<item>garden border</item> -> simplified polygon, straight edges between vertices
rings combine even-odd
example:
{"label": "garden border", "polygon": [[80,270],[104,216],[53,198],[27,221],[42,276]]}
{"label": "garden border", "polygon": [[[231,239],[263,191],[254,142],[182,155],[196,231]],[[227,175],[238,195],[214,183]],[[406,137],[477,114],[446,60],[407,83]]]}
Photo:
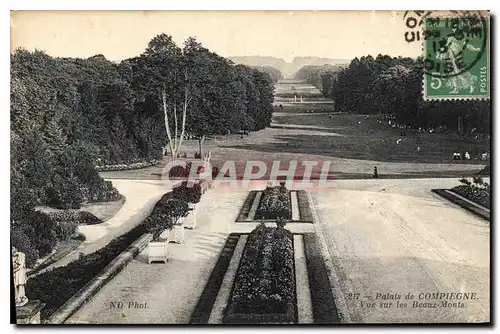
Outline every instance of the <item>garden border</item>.
{"label": "garden border", "polygon": [[232,257],[233,257],[236,246],[240,238],[243,233],[232,233],[227,236],[226,242],[212,271],[203,291],[193,312],[190,319],[189,324],[207,324],[210,318],[211,312],[219,292],[223,279],[228,268]]}
{"label": "garden border", "polygon": [[331,287],[331,283],[329,279],[325,262],[319,244],[318,238],[315,233],[304,233],[303,235],[305,256],[310,287],[314,324],[340,324],[340,319]]}
{"label": "garden border", "polygon": [[[309,291],[311,295],[311,301],[313,314],[314,324],[340,324],[341,322],[335,299],[332,290],[332,286],[328,274],[325,261],[319,242],[319,237],[313,232],[307,233],[292,233],[294,236],[299,235],[303,235],[304,253],[306,257],[307,274],[309,281]],[[232,233],[228,235],[226,243],[211,273],[206,285],[192,314],[189,324],[208,324],[209,319],[214,305],[219,293],[220,288],[239,239],[243,235],[249,235],[249,233]],[[298,307],[295,307],[295,325],[301,325],[298,321]],[[264,321],[277,321],[282,320],[270,315]],[[297,278],[294,276],[295,288],[295,298],[297,298]],[[234,284],[233,280],[229,297],[230,299],[233,292]],[[294,268],[296,268],[296,263],[294,257]],[[224,323],[221,325],[232,325],[229,323]],[[235,241],[229,242],[231,237]]]}
{"label": "garden border", "polygon": [[83,287],[77,292],[49,317],[43,322],[49,324],[62,324],[73,315],[87,302],[96,294],[115,276],[143,250],[144,250],[153,237],[152,234],[145,233],[130,245],[106,266],[93,278]]}
{"label": "garden border", "polygon": [[457,196],[452,190],[446,189],[432,189],[431,191],[466,210],[471,213],[488,221],[490,221],[490,211],[485,210],[476,204],[471,200],[469,200],[470,202],[464,200]]}

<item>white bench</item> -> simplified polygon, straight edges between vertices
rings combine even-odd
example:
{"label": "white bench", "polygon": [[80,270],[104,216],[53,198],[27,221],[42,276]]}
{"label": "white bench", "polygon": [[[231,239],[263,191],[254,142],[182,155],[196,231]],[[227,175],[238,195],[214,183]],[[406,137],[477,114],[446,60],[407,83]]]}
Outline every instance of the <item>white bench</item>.
{"label": "white bench", "polygon": [[148,264],[151,264],[153,262],[162,262],[167,263],[169,258],[168,253],[168,241],[161,241],[159,242],[150,242],[148,245]]}

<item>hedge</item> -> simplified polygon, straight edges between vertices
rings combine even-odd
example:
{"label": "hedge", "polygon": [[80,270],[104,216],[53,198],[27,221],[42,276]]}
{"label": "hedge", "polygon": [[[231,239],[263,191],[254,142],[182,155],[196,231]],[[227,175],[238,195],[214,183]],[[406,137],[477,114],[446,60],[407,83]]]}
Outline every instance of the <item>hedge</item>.
{"label": "hedge", "polygon": [[26,289],[28,298],[34,300],[40,300],[46,304],[45,308],[42,311],[42,318],[46,318],[58,309],[102,270],[117,256],[145,233],[152,231],[157,235],[166,228],[168,228],[171,221],[170,217],[158,210],[137,226],[128,232],[112,240],[108,245],[93,253],[83,256],[79,259],[74,261],[63,267],[57,267],[49,271],[40,274],[28,280]]}

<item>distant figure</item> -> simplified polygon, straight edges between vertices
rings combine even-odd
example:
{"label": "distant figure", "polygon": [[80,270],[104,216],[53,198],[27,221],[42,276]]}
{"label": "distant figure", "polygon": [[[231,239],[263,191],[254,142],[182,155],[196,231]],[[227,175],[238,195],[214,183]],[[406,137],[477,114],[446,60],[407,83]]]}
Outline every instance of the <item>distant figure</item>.
{"label": "distant figure", "polygon": [[488,159],[488,154],[487,152],[483,152],[482,154],[481,152],[481,160],[485,161],[486,160]]}
{"label": "distant figure", "polygon": [[420,146],[417,146],[417,152],[420,152]]}
{"label": "distant figure", "polygon": [[470,160],[470,158],[471,158],[469,153],[467,150],[464,155],[465,159],[466,160]]}
{"label": "distant figure", "polygon": [[377,167],[376,166],[374,167],[373,176],[371,177],[375,178],[379,178],[378,171]]}

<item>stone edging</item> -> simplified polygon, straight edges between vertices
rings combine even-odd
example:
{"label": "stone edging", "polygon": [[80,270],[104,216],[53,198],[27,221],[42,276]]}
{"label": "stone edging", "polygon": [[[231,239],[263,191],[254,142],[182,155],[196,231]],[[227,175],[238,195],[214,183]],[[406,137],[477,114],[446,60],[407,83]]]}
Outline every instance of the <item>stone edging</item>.
{"label": "stone edging", "polygon": [[105,268],[74,295],[47,319],[43,323],[50,324],[62,324],[74,314],[87,302],[108,282],[126,266],[136,256],[145,248],[152,239],[152,234],[146,233],[134,242],[108,264]]}
{"label": "stone edging", "polygon": [[432,189],[431,191],[437,194],[453,203],[470,212],[486,220],[490,221],[490,211],[476,204],[472,200],[467,200],[462,199],[460,195],[456,194],[452,191],[445,189]]}
{"label": "stone edging", "polygon": [[306,192],[309,202],[309,206],[314,222],[314,227],[322,257],[327,271],[331,289],[334,297],[339,319],[341,323],[352,323],[351,316],[343,293],[340,287],[340,281],[333,262],[329,252],[327,242],[323,230],[323,225],[317,213],[314,201],[310,194]]}

